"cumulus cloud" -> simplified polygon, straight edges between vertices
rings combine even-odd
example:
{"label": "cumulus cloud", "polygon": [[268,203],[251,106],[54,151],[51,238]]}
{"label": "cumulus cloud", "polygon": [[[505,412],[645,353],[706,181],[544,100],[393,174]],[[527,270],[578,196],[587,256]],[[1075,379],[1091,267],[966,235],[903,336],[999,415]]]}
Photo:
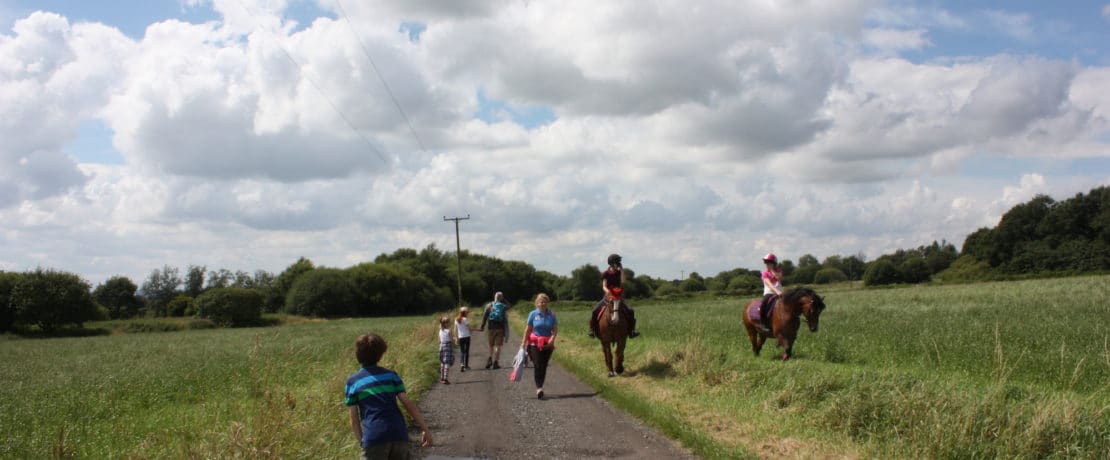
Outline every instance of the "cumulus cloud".
{"label": "cumulus cloud", "polygon": [[[77,23],[49,13],[32,14],[0,39],[0,198],[0,219],[10,223],[0,238],[0,261],[68,260],[58,250],[91,255],[81,266],[100,274],[129,265],[133,275],[169,263],[279,270],[302,254],[330,265],[357,263],[402,246],[423,248],[429,241],[451,250],[455,240],[442,216],[473,215],[464,225],[463,247],[564,272],[614,251],[628,254],[638,272],[662,275],[660,269],[758,265],[758,256],[770,250],[788,255],[878,253],[940,239],[958,240],[1030,193],[1077,192],[1045,172],[983,178],[959,176],[968,158],[1105,158],[1110,116],[1107,68],[1033,56],[967,56],[910,63],[898,53],[930,47],[934,31],[976,28],[987,16],[960,17],[942,8],[860,1],[812,2],[792,9],[761,1],[705,3],[694,9],[686,2],[435,2],[323,2],[334,15],[298,25],[284,15],[290,1],[183,0],[186,8],[214,8],[221,20],[198,25],[172,20],[152,24],[137,42],[107,26]],[[82,119],[103,119],[126,163],[118,166],[79,165],[64,151]],[[484,98],[511,106],[550,109],[553,122],[523,127],[507,118],[483,122]],[[1032,25],[1018,13],[997,13],[997,24]],[[195,260],[181,247],[204,247],[214,260]],[[1073,184],[1097,185],[1104,175],[1074,179]],[[424,26],[420,37],[410,36],[400,24]],[[25,244],[31,233],[46,240]]]}
{"label": "cumulus cloud", "polygon": [[78,170],[76,162],[64,150],[66,143],[75,137],[81,119],[94,115],[107,96],[111,81],[119,71],[118,63],[132,44],[117,30],[94,24],[80,24],[73,26],[63,17],[48,13],[35,13],[15,23],[11,35],[0,35],[0,138],[5,139],[0,144],[0,208],[15,205],[23,200],[40,199],[56,196],[85,183],[86,177]]}

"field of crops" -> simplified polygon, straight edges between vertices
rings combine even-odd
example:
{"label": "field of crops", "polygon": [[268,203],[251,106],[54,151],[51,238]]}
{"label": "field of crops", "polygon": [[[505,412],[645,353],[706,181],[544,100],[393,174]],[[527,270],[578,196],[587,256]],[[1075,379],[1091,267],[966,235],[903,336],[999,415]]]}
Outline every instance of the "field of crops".
{"label": "field of crops", "polygon": [[1110,276],[1094,276],[951,286],[923,286],[876,290],[842,287],[821,291],[828,305],[818,334],[800,331],[792,362],[777,362],[778,351],[771,342],[760,357],[754,357],[739,319],[741,299],[694,299],[642,304],[636,307],[643,337],[630,341],[626,377],[606,378],[599,345],[585,336],[587,305],[555,304],[563,337],[557,360],[601,391],[604,396],[708,457],[824,457],[1035,458],[1054,457],[1110,459]]}
{"label": "field of crops", "polygon": [[353,343],[358,334],[373,331],[383,335],[391,344],[382,364],[401,373],[410,392],[418,394],[431,385],[435,377],[434,324],[426,317],[301,322],[280,327],[194,330],[158,333],[134,333],[82,338],[0,340],[0,433],[0,458],[84,457],[198,458],[260,457],[301,458],[353,458],[359,453],[348,426],[342,396],[345,379],[359,367],[353,356]]}

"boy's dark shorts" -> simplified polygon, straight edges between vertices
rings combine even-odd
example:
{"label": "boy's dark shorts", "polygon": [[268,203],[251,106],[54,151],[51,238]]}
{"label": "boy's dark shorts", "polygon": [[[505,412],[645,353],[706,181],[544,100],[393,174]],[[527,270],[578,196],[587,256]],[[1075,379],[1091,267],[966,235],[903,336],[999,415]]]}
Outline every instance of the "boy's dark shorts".
{"label": "boy's dark shorts", "polygon": [[409,442],[404,442],[391,442],[378,444],[363,448],[362,460],[410,460],[410,449]]}

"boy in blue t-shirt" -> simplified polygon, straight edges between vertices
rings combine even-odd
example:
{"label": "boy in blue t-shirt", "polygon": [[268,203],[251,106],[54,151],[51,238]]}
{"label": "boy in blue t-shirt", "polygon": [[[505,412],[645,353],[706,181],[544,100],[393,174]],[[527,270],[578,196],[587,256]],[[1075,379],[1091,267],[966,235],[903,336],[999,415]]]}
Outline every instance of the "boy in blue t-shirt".
{"label": "boy in blue t-shirt", "polygon": [[430,446],[432,442],[421,413],[415,404],[406,396],[403,381],[394,371],[376,366],[388,346],[384,339],[375,333],[359,336],[355,344],[355,353],[362,369],[347,379],[345,394],[345,404],[349,406],[351,427],[363,450],[363,459],[406,459],[410,457],[407,424],[396,403],[399,399],[421,430],[421,446]]}

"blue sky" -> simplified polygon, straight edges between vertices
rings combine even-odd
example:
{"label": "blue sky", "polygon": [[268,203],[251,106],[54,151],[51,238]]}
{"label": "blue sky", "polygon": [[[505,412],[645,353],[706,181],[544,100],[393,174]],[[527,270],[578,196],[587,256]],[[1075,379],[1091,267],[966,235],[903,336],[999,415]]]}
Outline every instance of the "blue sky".
{"label": "blue sky", "polygon": [[788,259],[862,253],[868,257],[941,239],[960,243],[971,230],[995,224],[1003,211],[1040,193],[1063,199],[1110,181],[1110,2],[980,2],[828,1],[791,9],[763,1],[706,3],[694,10],[680,0],[662,0],[647,8],[639,1],[413,2],[399,0],[343,1],[343,16],[334,1],[266,0],[109,2],[0,0],[0,171],[0,271],[42,266],[76,271],[95,283],[117,273],[137,278],[164,264],[278,272],[302,255],[326,266],[348,266],[400,247],[454,247],[454,235],[441,216],[472,214],[462,229],[465,248],[564,274],[616,251],[639,273],[664,276],[758,267],[760,255],[773,251]]}

